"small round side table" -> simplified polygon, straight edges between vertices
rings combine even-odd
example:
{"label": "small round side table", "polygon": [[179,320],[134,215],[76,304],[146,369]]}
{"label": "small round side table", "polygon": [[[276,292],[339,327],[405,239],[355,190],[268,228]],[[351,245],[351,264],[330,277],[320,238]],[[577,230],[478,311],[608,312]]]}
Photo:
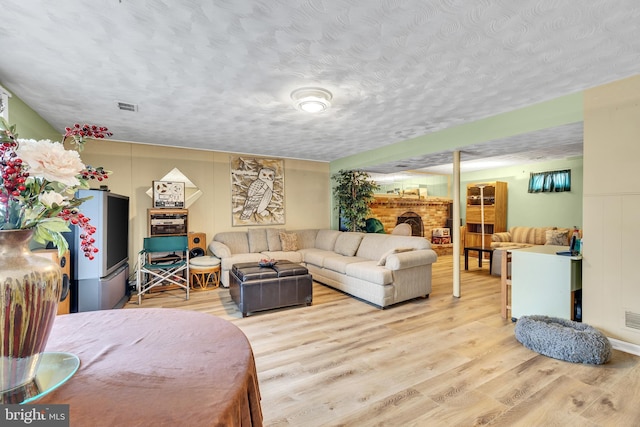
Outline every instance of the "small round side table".
{"label": "small round side table", "polygon": [[189,259],[189,266],[190,282],[192,289],[198,287],[201,289],[207,289],[210,281],[214,284],[213,289],[219,287],[221,267],[220,263],[220,259],[212,256],[200,256]]}

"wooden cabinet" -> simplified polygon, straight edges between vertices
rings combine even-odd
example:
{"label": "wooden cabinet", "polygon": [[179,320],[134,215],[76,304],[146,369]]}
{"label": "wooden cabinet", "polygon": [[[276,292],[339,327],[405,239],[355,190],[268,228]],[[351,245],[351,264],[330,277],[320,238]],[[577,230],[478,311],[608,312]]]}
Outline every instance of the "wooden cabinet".
{"label": "wooden cabinet", "polygon": [[464,247],[482,247],[482,236],[483,212],[484,214],[484,248],[490,248],[491,242],[491,236],[493,233],[506,231],[507,205],[507,182],[497,182],[476,183],[468,184],[466,194],[466,229],[464,243]]}

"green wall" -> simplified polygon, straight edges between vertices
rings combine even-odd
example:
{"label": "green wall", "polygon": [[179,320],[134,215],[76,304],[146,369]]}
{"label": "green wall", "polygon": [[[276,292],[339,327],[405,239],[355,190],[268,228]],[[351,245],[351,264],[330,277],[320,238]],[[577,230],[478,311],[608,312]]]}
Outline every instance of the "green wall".
{"label": "green wall", "polygon": [[[508,188],[507,228],[520,225],[525,226],[555,226],[569,228],[575,226],[582,228],[583,169],[583,159],[581,158],[523,165],[505,168],[494,169],[478,172],[461,174],[461,218],[465,220],[465,209],[464,198],[467,184],[472,183],[496,181],[506,181]],[[557,170],[570,169],[571,173],[572,183],[570,192],[554,193],[539,193],[531,194],[527,192],[530,172],[540,172]]]}
{"label": "green wall", "polygon": [[[16,131],[18,134],[19,138],[40,140],[43,139],[48,139],[52,141],[62,141],[62,133],[57,131],[47,122],[19,98],[13,93],[9,101],[8,120],[10,124],[16,125]],[[68,125],[71,126],[73,122]]]}
{"label": "green wall", "polygon": [[451,197],[449,185],[451,180],[449,175],[431,174],[417,174],[409,175],[404,179],[399,178],[397,173],[393,181],[379,180],[374,176],[372,178],[380,187],[379,193],[385,194],[385,193],[418,189],[426,189],[429,197],[442,197],[444,198]]}

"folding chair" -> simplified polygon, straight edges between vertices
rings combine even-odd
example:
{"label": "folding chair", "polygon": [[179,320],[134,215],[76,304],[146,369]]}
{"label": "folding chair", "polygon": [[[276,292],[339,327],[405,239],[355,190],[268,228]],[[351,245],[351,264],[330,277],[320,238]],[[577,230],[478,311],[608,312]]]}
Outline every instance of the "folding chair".
{"label": "folding chair", "polygon": [[155,236],[144,238],[143,248],[138,255],[137,288],[138,304],[141,304],[142,295],[148,292],[153,288],[159,286],[174,285],[186,290],[186,300],[189,300],[189,252],[187,236]]}

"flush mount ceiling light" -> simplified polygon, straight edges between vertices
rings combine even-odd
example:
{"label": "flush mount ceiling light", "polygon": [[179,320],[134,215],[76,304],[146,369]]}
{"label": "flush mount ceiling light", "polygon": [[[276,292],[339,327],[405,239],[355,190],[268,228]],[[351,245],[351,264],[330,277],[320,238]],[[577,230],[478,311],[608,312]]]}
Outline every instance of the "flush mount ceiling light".
{"label": "flush mount ceiling light", "polygon": [[318,113],[326,110],[331,106],[330,101],[332,98],[332,94],[327,90],[321,88],[311,87],[303,88],[295,90],[291,93],[291,97],[295,104],[295,107],[300,110],[309,113]]}

